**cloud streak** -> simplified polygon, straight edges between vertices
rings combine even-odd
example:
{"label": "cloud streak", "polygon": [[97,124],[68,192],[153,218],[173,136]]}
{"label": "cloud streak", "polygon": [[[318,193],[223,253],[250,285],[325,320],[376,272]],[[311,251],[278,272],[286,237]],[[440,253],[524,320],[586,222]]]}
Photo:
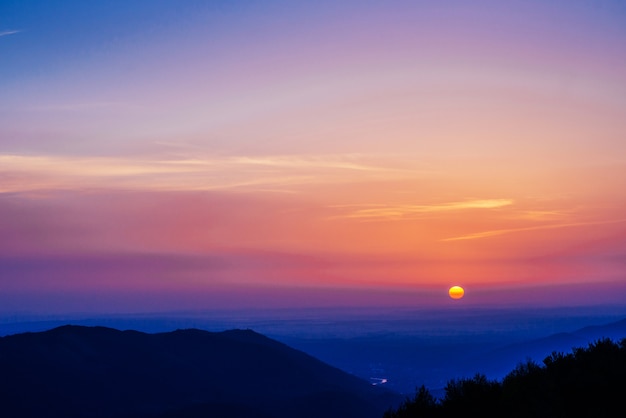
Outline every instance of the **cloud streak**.
{"label": "cloud streak", "polygon": [[11,35],[16,34],[22,32],[19,30],[3,30],[5,31],[0,31],[0,37],[2,37]]}
{"label": "cloud streak", "polygon": [[258,157],[254,158],[248,157],[238,157],[231,159],[235,163],[245,165],[253,165],[273,167],[300,168],[319,168],[347,170],[366,171],[389,171],[389,169],[385,168],[366,165],[348,161],[345,156],[337,157],[338,156],[326,157],[310,157],[306,158],[295,156],[288,156],[284,157]]}
{"label": "cloud streak", "polygon": [[[477,200],[470,200],[427,205],[366,205],[371,207],[356,210],[340,217],[343,218],[367,220],[405,220],[412,217],[425,214],[475,209],[496,209],[512,205],[513,199],[479,199]],[[338,206],[342,208],[347,206]]]}
{"label": "cloud streak", "polygon": [[0,192],[18,192],[36,189],[74,188],[87,187],[137,188],[151,190],[204,190],[250,188],[267,190],[309,184],[359,181],[377,179],[398,178],[409,175],[406,171],[363,163],[364,157],[349,155],[302,156],[298,155],[254,157],[240,156],[212,157],[199,157],[179,159],[139,159],[100,157],[91,157],[0,155],[0,176],[15,179],[10,182],[4,182]]}
{"label": "cloud streak", "polygon": [[458,241],[478,239],[486,238],[508,234],[513,233],[530,231],[578,227],[622,223],[626,222],[626,219],[620,219],[620,220],[585,222],[568,223],[560,224],[544,225],[520,228],[503,229],[480,232],[456,237],[447,238],[440,240],[443,242]]}

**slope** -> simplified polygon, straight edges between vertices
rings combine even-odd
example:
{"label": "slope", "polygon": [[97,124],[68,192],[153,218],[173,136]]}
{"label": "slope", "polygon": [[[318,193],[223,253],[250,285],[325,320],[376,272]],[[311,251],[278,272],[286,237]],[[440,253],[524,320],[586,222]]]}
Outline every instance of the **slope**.
{"label": "slope", "polygon": [[7,417],[154,417],[163,415],[183,417],[204,415],[221,416],[254,416],[265,417],[310,416],[345,417],[378,417],[398,400],[395,396],[294,349],[249,330],[237,330],[214,333],[194,329],[155,334],[98,327],[63,326],[46,332],[21,334],[0,338],[0,416]]}

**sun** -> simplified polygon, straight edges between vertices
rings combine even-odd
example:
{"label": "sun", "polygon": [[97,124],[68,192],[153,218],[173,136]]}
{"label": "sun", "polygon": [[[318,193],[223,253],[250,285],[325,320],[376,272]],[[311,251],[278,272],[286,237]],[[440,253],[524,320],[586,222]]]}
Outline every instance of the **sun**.
{"label": "sun", "polygon": [[463,298],[465,292],[463,288],[460,286],[453,286],[448,290],[449,296],[453,299],[459,299]]}

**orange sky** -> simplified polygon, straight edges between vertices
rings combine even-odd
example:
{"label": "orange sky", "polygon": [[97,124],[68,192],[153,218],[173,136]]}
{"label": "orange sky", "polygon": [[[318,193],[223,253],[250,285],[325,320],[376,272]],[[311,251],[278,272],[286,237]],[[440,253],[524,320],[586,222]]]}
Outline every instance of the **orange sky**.
{"label": "orange sky", "polygon": [[[0,71],[0,283],[7,292],[3,297],[18,307],[34,293],[101,294],[204,294],[209,306],[230,291],[228,306],[244,306],[251,300],[243,296],[263,289],[259,305],[290,304],[287,289],[317,289],[309,303],[325,303],[319,289],[339,292],[332,303],[374,303],[376,292],[386,293],[386,303],[408,303],[403,292],[423,304],[458,283],[468,290],[463,302],[471,303],[473,289],[486,294],[480,303],[498,302],[509,289],[579,288],[570,303],[584,303],[587,289],[602,286],[594,304],[624,295],[626,248],[626,53],[625,10],[616,1],[592,10],[583,2],[467,2],[452,1],[433,2],[300,6],[279,2],[252,4],[218,12],[207,6],[170,13],[166,2],[144,22],[105,13],[60,12],[58,23],[41,22],[16,6],[3,14],[12,18],[0,24],[0,49],[11,64]],[[549,291],[539,299],[562,303],[562,293]],[[186,306],[185,295],[165,307]],[[349,292],[374,292],[362,300]],[[125,309],[143,309],[129,301]],[[50,298],[49,307],[65,303]]]}

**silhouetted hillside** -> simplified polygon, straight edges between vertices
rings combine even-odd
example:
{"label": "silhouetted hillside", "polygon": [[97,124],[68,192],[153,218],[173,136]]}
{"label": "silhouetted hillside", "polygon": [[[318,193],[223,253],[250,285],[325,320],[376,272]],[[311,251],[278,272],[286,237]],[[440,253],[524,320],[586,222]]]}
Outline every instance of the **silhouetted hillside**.
{"label": "silhouetted hillside", "polygon": [[514,365],[525,359],[541,362],[547,356],[554,352],[568,352],[574,347],[580,347],[585,346],[590,342],[607,338],[618,340],[626,335],[626,319],[602,325],[585,327],[571,332],[564,332],[505,346],[467,359],[469,363],[479,368],[474,370],[485,374],[493,378],[500,378],[507,374]]}
{"label": "silhouetted hillside", "polygon": [[229,417],[378,417],[398,399],[392,394],[321,362],[301,352],[249,330],[238,330],[215,333],[191,329],[159,334],[150,334],[99,327],[64,326],[46,332],[21,334],[0,338],[0,416],[5,417]]}
{"label": "silhouetted hillside", "polygon": [[459,417],[463,416],[498,417],[594,417],[625,417],[624,398],[626,391],[626,338],[617,343],[607,338],[591,344],[586,348],[575,348],[568,354],[555,352],[544,359],[543,365],[530,361],[519,365],[501,381],[491,380],[480,374],[470,378],[449,381],[445,389],[445,397],[439,401],[434,399],[427,389],[421,387],[413,399],[407,401],[396,411],[388,411],[384,418],[433,417]]}

